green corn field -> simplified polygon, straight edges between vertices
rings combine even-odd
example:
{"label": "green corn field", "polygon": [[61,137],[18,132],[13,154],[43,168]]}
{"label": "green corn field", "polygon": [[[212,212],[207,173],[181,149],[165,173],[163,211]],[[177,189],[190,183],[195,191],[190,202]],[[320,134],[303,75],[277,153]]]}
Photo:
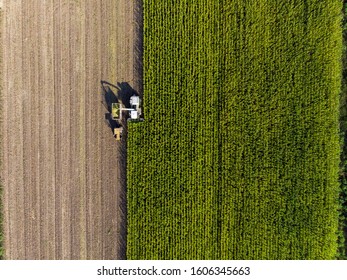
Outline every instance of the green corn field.
{"label": "green corn field", "polygon": [[337,250],[339,146],[339,101],[341,74],[341,54],[342,50],[341,17],[342,2],[338,0],[293,0],[289,1],[269,0],[144,0],[144,123],[129,123],[128,138],[127,180],[128,218],[127,259],[334,259]]}

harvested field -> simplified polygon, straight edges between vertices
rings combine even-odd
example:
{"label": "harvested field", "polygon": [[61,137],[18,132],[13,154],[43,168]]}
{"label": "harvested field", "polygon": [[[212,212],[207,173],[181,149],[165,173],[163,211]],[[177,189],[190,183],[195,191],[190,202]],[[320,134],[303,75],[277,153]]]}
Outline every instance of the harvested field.
{"label": "harvested field", "polygon": [[124,174],[126,157],[124,153],[126,141],[116,142],[104,120],[107,111],[100,101],[101,92],[100,79],[112,83],[123,82],[138,90],[141,83],[137,78],[138,68],[133,66],[136,62],[133,43],[136,32],[134,21],[134,1],[120,0],[85,1],[79,0],[37,0],[23,1],[5,0],[3,4],[4,18],[2,29],[3,36],[2,133],[2,181],[4,188],[4,219],[5,259],[125,259],[125,178]]}

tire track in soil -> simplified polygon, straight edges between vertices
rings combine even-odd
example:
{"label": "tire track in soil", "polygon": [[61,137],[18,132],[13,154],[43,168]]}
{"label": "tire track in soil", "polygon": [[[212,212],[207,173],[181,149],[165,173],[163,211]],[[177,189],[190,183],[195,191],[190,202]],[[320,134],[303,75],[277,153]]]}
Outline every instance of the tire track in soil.
{"label": "tire track in soil", "polygon": [[[80,259],[87,259],[87,250],[88,246],[87,241],[87,212],[86,214],[87,207],[86,198],[87,194],[86,185],[86,128],[86,122],[84,121],[86,118],[86,109],[85,107],[86,99],[84,94],[81,94],[79,105],[79,117],[80,115],[79,124],[79,165],[80,167],[78,176],[79,178],[79,187],[80,199],[79,212],[80,222],[79,226],[81,230],[79,235],[80,239]],[[85,23],[86,19],[85,10],[85,1],[83,1],[78,10],[80,22],[81,34],[79,43],[80,59],[77,66],[82,69],[86,69],[86,55],[85,36],[86,32]],[[86,71],[80,71],[80,79],[77,88],[79,88],[86,92],[86,87],[84,82],[86,78]]]}
{"label": "tire track in soil", "polygon": [[[41,185],[43,189],[42,193],[46,199],[44,209],[46,209],[46,218],[43,218],[44,222],[43,227],[44,235],[44,239],[48,241],[45,254],[49,259],[53,259],[55,255],[55,190],[56,187],[55,182],[54,155],[55,137],[54,139],[55,131],[54,123],[55,121],[55,116],[52,112],[54,107],[54,80],[53,61],[53,28],[42,29],[42,33],[40,45],[42,45],[42,58],[41,65],[44,90],[41,94],[40,98],[44,99],[43,106],[41,107],[43,127],[48,127],[48,129],[42,129],[44,133],[40,133],[42,138],[42,149],[44,152],[44,157],[52,168],[45,168],[45,162],[42,162],[42,170],[45,170],[44,179],[45,179]],[[46,5],[40,5],[41,1],[38,1],[38,7],[40,8],[41,14],[39,26],[47,25],[48,26],[53,27],[53,1],[46,1]]]}
{"label": "tire track in soil", "polygon": [[62,82],[61,67],[62,50],[60,46],[61,42],[61,14],[60,1],[54,1],[53,20],[53,43],[54,47],[53,51],[54,55],[54,110],[55,118],[54,122],[55,130],[54,138],[56,139],[55,146],[55,167],[56,172],[55,179],[55,183],[56,187],[55,192],[55,222],[56,230],[55,234],[56,238],[55,251],[55,259],[63,259],[63,250],[62,246],[63,240],[62,235],[62,215],[61,188],[63,180],[61,169],[63,161],[62,154],[63,147],[62,142],[62,125],[61,121],[62,111],[61,82]]}
{"label": "tire track in soil", "polygon": [[[49,234],[51,227],[50,222],[54,214],[54,207],[51,206],[52,198],[50,195],[52,189],[54,189],[54,185],[50,181],[49,175],[53,170],[53,168],[48,168],[45,166],[51,166],[51,154],[50,145],[54,140],[50,138],[52,128],[49,123],[50,116],[49,111],[51,106],[50,103],[51,87],[48,85],[50,69],[46,69],[47,59],[48,61],[47,52],[48,52],[47,39],[49,29],[41,28],[42,26],[49,25],[49,22],[46,18],[45,8],[49,5],[41,5],[39,0],[33,1],[38,14],[37,21],[38,30],[36,30],[38,46],[42,46],[38,48],[37,67],[38,71],[36,76],[37,80],[37,92],[39,104],[38,107],[39,119],[37,129],[38,127],[39,143],[39,188],[40,212],[40,229],[41,257],[51,258],[53,257],[51,253],[55,249],[50,246],[54,241],[55,236]],[[23,17],[23,23],[25,22]]]}
{"label": "tire track in soil", "polygon": [[[24,242],[25,236],[23,227],[17,229],[16,224],[23,224],[24,209],[23,196],[24,192],[23,187],[23,146],[22,142],[23,134],[23,125],[21,116],[23,112],[22,99],[22,73],[17,74],[15,78],[12,78],[16,69],[10,66],[22,67],[22,60],[21,53],[16,56],[16,50],[22,49],[22,31],[21,20],[17,20],[11,16],[15,15],[21,18],[21,7],[17,1],[13,1],[10,8],[4,5],[6,13],[4,13],[5,20],[5,24],[19,32],[12,33],[8,30],[4,29],[4,70],[5,74],[4,81],[4,109],[3,113],[4,127],[4,133],[2,141],[3,145],[3,152],[5,172],[4,197],[5,205],[4,209],[5,238],[5,248],[10,251],[9,256],[25,256]],[[17,94],[20,98],[16,98],[11,95],[8,98],[7,93]],[[6,135],[17,135],[9,140]],[[17,209],[16,205],[22,205],[21,209]],[[13,158],[19,159],[14,162]],[[11,80],[5,83],[9,79]]]}
{"label": "tire track in soil", "polygon": [[71,154],[70,159],[70,166],[75,166],[75,168],[70,171],[71,182],[69,188],[70,195],[69,196],[70,200],[71,224],[71,254],[70,258],[75,259],[80,259],[79,249],[80,247],[79,224],[79,217],[78,213],[80,200],[78,186],[78,171],[80,167],[78,163],[78,157],[79,155],[77,145],[79,139],[78,130],[77,130],[79,122],[78,111],[78,101],[80,94],[75,94],[77,91],[76,81],[80,79],[79,70],[75,67],[76,63],[79,58],[79,54],[76,48],[76,42],[80,36],[79,27],[75,19],[78,17],[75,2],[69,1],[69,13],[70,15],[68,24],[69,26],[69,37],[70,41],[69,50],[70,48],[69,57],[69,73],[70,71],[75,74],[70,76],[70,92],[69,96],[70,100],[70,113],[69,111],[70,127],[69,129],[71,134],[70,143]]}
{"label": "tire track in soil", "polygon": [[[32,116],[30,113],[30,105],[31,107],[30,96],[28,102],[23,102],[23,115],[27,117],[23,119],[23,127],[24,141],[23,145],[29,147],[24,150],[23,156],[25,169],[24,170],[24,178],[27,178],[27,180],[24,179],[24,188],[26,189],[30,184],[32,179],[31,170],[31,163],[28,159],[30,158],[31,150],[31,143],[33,140],[31,136],[31,122]],[[32,234],[34,231],[33,226],[33,219],[35,219],[35,211],[31,208],[33,198],[32,193],[28,193],[26,200],[27,203],[23,204],[25,213],[30,212],[28,223],[24,229],[25,235],[25,239],[31,239],[33,242],[26,247],[26,255],[30,256],[35,249],[33,246],[37,244],[36,239]],[[25,76],[23,85],[24,89],[29,91],[31,87],[31,83],[30,76],[31,69],[29,68],[27,73],[23,73]],[[29,25],[23,25],[22,29],[23,35],[23,41],[24,45],[27,41],[26,36],[30,27]],[[30,59],[29,48],[24,48],[22,53],[24,62]],[[25,3],[22,8],[22,14],[23,18],[27,17],[27,8]]]}
{"label": "tire track in soil", "polygon": [[24,179],[24,190],[32,190],[25,193],[26,199],[24,206],[25,212],[27,215],[27,222],[24,226],[26,240],[32,240],[32,243],[27,245],[25,254],[29,257],[35,255],[40,255],[40,240],[41,236],[39,220],[40,222],[39,183],[39,168],[37,168],[39,161],[39,134],[39,130],[37,126],[39,124],[38,107],[38,96],[29,94],[29,92],[36,92],[37,88],[36,77],[35,73],[38,69],[38,62],[36,58],[39,56],[35,47],[38,43],[37,38],[37,33],[32,33],[37,27],[37,22],[34,20],[37,16],[37,9],[31,11],[27,1],[22,5],[22,19],[29,18],[28,24],[23,24],[22,28],[23,36],[23,43],[26,47],[23,48],[22,68],[28,71],[23,71],[24,93],[27,100],[23,100],[24,111],[22,116],[24,123],[24,141],[23,145],[24,151],[25,168]]}
{"label": "tire track in soil", "polygon": [[69,24],[70,12],[68,4],[68,1],[60,1],[61,18],[60,19],[61,43],[62,52],[61,53],[61,68],[59,69],[61,73],[61,116],[57,116],[61,123],[61,136],[57,136],[62,138],[62,167],[61,171],[62,175],[61,194],[61,204],[62,226],[61,232],[62,236],[62,259],[71,259],[71,221],[70,198],[70,194],[69,190],[74,187],[69,180],[73,178],[70,175],[70,170],[75,167],[71,165],[71,151],[70,140],[71,142],[70,123],[70,77],[71,73],[69,72],[70,68],[69,54],[70,50],[69,45]]}

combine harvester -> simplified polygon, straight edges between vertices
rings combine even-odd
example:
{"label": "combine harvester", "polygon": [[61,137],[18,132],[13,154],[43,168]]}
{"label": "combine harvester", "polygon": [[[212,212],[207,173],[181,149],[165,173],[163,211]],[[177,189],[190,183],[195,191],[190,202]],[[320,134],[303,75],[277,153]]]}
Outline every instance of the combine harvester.
{"label": "combine harvester", "polygon": [[[122,113],[125,111],[129,112],[129,116],[128,120],[135,121],[140,121],[144,120],[140,118],[141,114],[140,101],[141,101],[139,96],[134,95],[130,97],[130,104],[131,108],[129,108],[123,107],[121,103],[112,103],[111,106],[111,116],[112,120],[116,120],[120,125],[122,118]],[[123,127],[119,126],[121,127],[115,127],[113,130],[113,134],[115,138],[119,141],[122,137],[123,129]]]}

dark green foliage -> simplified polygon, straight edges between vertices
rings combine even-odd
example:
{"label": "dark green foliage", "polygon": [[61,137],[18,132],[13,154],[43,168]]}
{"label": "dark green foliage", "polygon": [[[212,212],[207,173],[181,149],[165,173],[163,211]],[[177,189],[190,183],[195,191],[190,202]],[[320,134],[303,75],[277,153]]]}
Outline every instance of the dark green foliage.
{"label": "dark green foliage", "polygon": [[129,124],[128,145],[128,237],[127,255],[129,259],[331,259],[335,257],[337,246],[339,143],[338,112],[341,75],[341,2],[337,0],[322,1],[206,0],[189,1],[144,0],[144,124]]}
{"label": "dark green foliage", "polygon": [[344,16],[342,25],[343,33],[343,43],[342,66],[342,82],[340,102],[340,127],[341,151],[340,178],[340,197],[339,195],[340,208],[338,238],[338,248],[337,259],[347,259],[347,2],[344,0],[343,9],[343,14]]}

